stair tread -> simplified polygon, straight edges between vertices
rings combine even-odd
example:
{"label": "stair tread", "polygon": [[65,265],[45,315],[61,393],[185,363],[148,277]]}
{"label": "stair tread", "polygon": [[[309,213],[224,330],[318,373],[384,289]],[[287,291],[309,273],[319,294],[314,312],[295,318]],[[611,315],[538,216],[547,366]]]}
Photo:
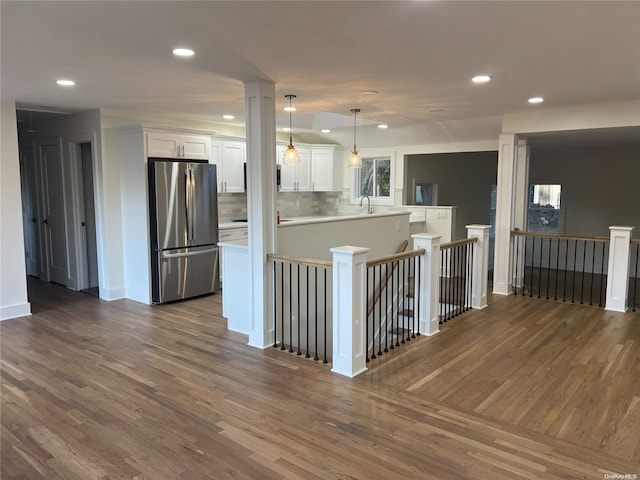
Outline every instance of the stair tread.
{"label": "stair tread", "polygon": [[401,311],[400,310],[399,314],[405,316],[412,316],[413,314],[413,310],[409,309],[405,309]]}

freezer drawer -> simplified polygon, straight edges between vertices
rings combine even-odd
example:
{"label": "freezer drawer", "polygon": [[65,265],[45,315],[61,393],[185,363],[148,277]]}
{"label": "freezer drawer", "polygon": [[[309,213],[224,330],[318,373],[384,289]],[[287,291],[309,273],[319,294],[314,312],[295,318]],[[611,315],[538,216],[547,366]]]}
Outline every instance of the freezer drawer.
{"label": "freezer drawer", "polygon": [[157,253],[158,275],[154,282],[153,289],[153,303],[163,303],[188,298],[215,292],[218,288],[218,247],[214,245],[200,247],[192,247],[158,251]]}

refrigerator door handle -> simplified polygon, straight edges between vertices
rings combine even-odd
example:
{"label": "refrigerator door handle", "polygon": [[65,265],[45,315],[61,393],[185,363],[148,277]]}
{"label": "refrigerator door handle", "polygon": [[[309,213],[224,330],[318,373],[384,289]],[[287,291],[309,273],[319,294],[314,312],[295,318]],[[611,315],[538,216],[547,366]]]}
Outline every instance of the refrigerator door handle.
{"label": "refrigerator door handle", "polygon": [[176,253],[162,252],[162,258],[165,259],[182,257],[186,257],[199,255],[212,253],[217,251],[217,247],[213,248],[183,253]]}
{"label": "refrigerator door handle", "polygon": [[196,236],[196,228],[198,220],[197,215],[198,208],[196,204],[197,200],[196,192],[199,187],[196,183],[197,176],[192,168],[190,168],[191,182],[191,200],[190,204],[191,214],[191,240],[194,240]]}
{"label": "refrigerator door handle", "polygon": [[194,236],[194,204],[193,206],[194,197],[193,172],[190,164],[185,170],[185,197],[186,219],[187,240],[193,240]]}

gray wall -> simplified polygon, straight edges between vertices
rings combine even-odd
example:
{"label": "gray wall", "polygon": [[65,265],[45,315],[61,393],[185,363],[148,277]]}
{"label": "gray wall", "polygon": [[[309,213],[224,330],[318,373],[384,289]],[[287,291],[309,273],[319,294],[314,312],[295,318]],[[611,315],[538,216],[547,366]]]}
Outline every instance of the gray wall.
{"label": "gray wall", "polygon": [[414,183],[438,183],[438,205],[457,206],[455,231],[457,239],[466,237],[466,231],[465,226],[469,224],[489,224],[490,220],[489,215],[491,186],[496,184],[497,172],[497,152],[493,151],[479,152],[430,154],[409,155],[407,159],[405,186],[408,193],[407,198],[412,198],[411,192]]}
{"label": "gray wall", "polygon": [[640,238],[640,146],[610,146],[606,148],[569,147],[539,148],[531,147],[529,184],[562,184],[562,207],[564,211],[564,233],[573,234],[609,236],[609,225],[627,225],[636,227],[633,237]]}

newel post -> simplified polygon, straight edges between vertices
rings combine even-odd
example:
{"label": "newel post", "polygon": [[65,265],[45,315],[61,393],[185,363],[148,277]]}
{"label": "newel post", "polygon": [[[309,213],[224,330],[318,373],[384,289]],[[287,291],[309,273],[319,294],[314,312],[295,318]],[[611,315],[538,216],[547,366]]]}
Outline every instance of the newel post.
{"label": "newel post", "polygon": [[354,377],[366,370],[366,350],[365,339],[366,317],[366,259],[368,248],[349,246],[330,248],[333,255],[333,329],[332,372],[350,377]]}
{"label": "newel post", "polygon": [[414,298],[418,300],[417,305],[418,305],[419,333],[430,336],[439,332],[439,313],[438,309],[439,301],[439,266],[440,244],[441,235],[437,235],[421,233],[412,235],[414,250],[421,249],[425,249],[425,254],[419,257],[419,264],[420,276],[419,281],[414,281]]}
{"label": "newel post", "polygon": [[473,262],[471,266],[471,278],[467,280],[468,288],[471,287],[471,307],[474,309],[482,309],[487,307],[488,262],[489,246],[489,237],[490,225],[467,225],[467,238],[478,238],[472,247],[473,255]]}
{"label": "newel post", "polygon": [[623,312],[627,312],[627,304],[630,254],[630,240],[634,227],[626,226],[610,226],[610,242],[608,266],[606,299],[605,310]]}

